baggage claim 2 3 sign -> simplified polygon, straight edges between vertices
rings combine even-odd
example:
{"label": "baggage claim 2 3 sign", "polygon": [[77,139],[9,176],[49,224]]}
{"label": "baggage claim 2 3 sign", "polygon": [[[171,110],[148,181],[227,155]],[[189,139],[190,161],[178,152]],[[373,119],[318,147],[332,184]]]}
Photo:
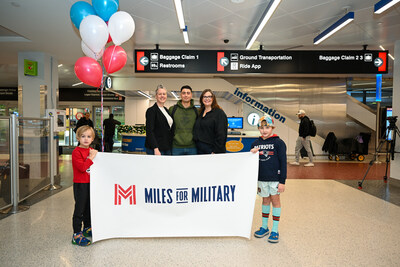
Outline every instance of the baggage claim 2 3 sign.
{"label": "baggage claim 2 3 sign", "polygon": [[345,51],[262,51],[253,51],[241,50],[237,51],[229,50],[222,51],[204,50],[135,50],[136,59],[135,72],[141,73],[222,73],[226,74],[259,73],[292,74],[296,73],[309,74],[367,74],[388,73],[388,51],[353,50]]}

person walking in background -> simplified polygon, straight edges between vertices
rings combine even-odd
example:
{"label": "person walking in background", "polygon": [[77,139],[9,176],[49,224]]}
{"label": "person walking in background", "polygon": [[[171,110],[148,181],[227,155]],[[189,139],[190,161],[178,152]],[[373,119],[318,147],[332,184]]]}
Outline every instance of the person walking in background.
{"label": "person walking in background", "polygon": [[196,155],[197,153],[196,145],[193,139],[193,131],[194,125],[198,116],[198,112],[196,107],[194,107],[194,102],[192,98],[192,89],[189,85],[185,85],[181,87],[181,100],[178,100],[177,104],[169,108],[169,112],[174,122],[174,134],[172,146],[172,155]]}
{"label": "person walking in background", "polygon": [[[255,153],[259,152],[259,165],[258,188],[258,195],[262,197],[263,201],[262,206],[262,225],[259,230],[254,233],[255,237],[261,238],[269,234],[268,242],[277,243],[279,239],[278,225],[280,220],[281,210],[280,193],[283,193],[285,189],[285,183],[287,175],[287,164],[286,145],[273,131],[275,127],[273,119],[269,115],[265,115],[259,119],[258,126],[261,136],[251,144],[251,152]],[[268,223],[270,212],[270,205],[271,201],[273,207],[272,211],[273,221],[273,225],[270,234]]]}
{"label": "person walking in background", "polygon": [[93,160],[96,156],[98,151],[89,147],[93,141],[95,135],[93,127],[86,125],[79,127],[76,133],[76,137],[79,142],[79,146],[76,147],[72,153],[73,181],[73,189],[75,204],[73,215],[73,229],[74,233],[72,239],[72,244],[82,246],[87,246],[91,244],[90,240],[86,238],[92,236],[90,205],[90,167],[93,163]]}
{"label": "person walking in background", "polygon": [[195,123],[194,130],[194,141],[195,139],[198,154],[202,154],[225,153],[226,151],[227,129],[228,125],[227,121],[227,117],[225,113],[218,104],[216,98],[211,89],[205,89],[202,93],[200,97],[200,102],[201,106],[199,110],[199,115]]}
{"label": "person walking in background", "polygon": [[167,99],[167,92],[166,88],[162,85],[158,85],[156,89],[156,103],[151,107],[147,109],[146,114],[146,137],[145,141],[146,153],[150,155],[171,155],[173,132],[172,133],[173,120],[169,113],[167,108],[164,105]]}
{"label": "person walking in background", "polygon": [[77,132],[77,129],[82,126],[85,125],[87,125],[93,128],[94,128],[94,126],[93,122],[90,118],[90,114],[89,112],[85,112],[83,117],[79,119],[76,125],[76,129],[75,127],[74,132]]}
{"label": "person walking in background", "polygon": [[115,126],[117,125],[121,125],[121,121],[120,123],[119,121],[114,119],[114,115],[111,113],[110,115],[109,113],[109,118],[104,120],[103,124],[104,130],[104,136],[105,148],[105,152],[112,152],[113,150],[114,139],[115,131]]}
{"label": "person walking in background", "polygon": [[299,131],[299,135],[296,141],[295,152],[295,161],[290,163],[292,165],[300,165],[299,161],[300,157],[300,150],[301,150],[303,146],[307,152],[308,157],[310,162],[304,165],[306,167],[312,167],[314,166],[313,159],[313,155],[311,149],[310,142],[310,138],[311,124],[310,119],[306,116],[306,112],[303,110],[299,110],[297,114],[296,114],[301,121],[300,120]]}

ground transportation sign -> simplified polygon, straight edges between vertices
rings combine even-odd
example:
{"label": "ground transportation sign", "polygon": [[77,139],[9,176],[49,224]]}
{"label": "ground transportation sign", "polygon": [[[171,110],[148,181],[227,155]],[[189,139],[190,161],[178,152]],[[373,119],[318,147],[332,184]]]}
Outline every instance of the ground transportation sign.
{"label": "ground transportation sign", "polygon": [[388,51],[352,50],[344,51],[328,50],[310,51],[306,50],[298,51],[269,51],[261,50],[257,51],[251,50],[178,50],[135,50],[135,73],[212,73],[231,74],[254,73],[293,74],[375,74],[388,72]]}

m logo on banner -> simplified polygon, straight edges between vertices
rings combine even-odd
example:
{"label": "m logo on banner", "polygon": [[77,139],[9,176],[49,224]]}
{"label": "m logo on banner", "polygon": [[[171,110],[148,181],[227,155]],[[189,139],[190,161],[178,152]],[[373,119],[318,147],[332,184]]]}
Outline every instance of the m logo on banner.
{"label": "m logo on banner", "polygon": [[136,205],[136,196],[135,185],[133,185],[129,186],[125,191],[120,185],[116,184],[115,185],[115,205],[121,205],[121,197],[125,199],[128,199],[129,197],[129,204],[132,205]]}

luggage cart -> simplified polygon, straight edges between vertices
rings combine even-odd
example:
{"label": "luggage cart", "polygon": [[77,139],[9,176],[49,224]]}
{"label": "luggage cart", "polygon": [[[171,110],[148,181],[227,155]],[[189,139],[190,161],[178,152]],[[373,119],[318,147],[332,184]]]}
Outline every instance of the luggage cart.
{"label": "luggage cart", "polygon": [[346,160],[354,160],[363,161],[368,153],[368,146],[371,135],[370,133],[361,133],[354,138],[347,138],[340,140],[338,140],[333,132],[330,132],[327,137],[324,143],[322,150],[329,153],[328,157],[330,161],[331,160],[340,161],[341,158],[344,158]]}

